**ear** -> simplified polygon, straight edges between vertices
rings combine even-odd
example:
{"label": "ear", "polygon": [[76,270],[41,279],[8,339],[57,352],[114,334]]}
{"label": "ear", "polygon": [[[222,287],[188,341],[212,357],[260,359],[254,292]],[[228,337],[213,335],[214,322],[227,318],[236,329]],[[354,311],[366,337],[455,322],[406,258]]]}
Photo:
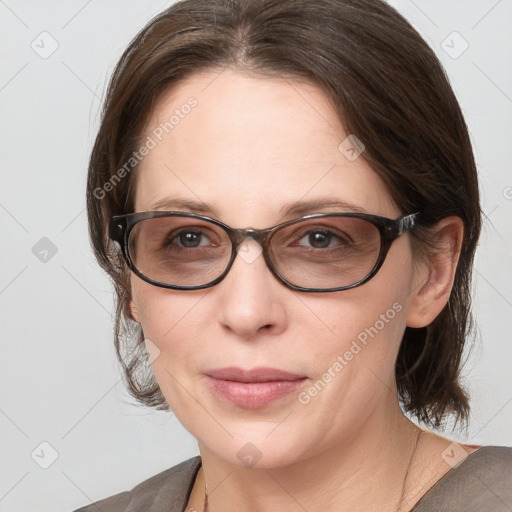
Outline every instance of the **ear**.
{"label": "ear", "polygon": [[459,217],[451,216],[443,219],[431,229],[437,246],[431,255],[427,256],[426,261],[417,264],[416,285],[409,298],[406,319],[406,326],[415,328],[424,327],[430,324],[439,314],[448,302],[451,292],[457,266],[459,259],[464,230],[463,222]]}

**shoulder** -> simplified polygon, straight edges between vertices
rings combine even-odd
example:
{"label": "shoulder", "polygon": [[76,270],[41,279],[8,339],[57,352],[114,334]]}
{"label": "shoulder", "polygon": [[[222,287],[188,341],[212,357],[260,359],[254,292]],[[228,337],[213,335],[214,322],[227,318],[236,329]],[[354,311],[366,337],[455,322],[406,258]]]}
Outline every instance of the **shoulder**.
{"label": "shoulder", "polygon": [[499,446],[484,446],[475,451],[442,477],[423,497],[413,509],[413,512],[440,512],[444,511],[457,512],[504,512],[512,509],[512,448]]}
{"label": "shoulder", "polygon": [[490,468],[512,469],[512,447],[498,446],[484,446],[473,452],[472,456],[469,457],[465,460],[470,464],[484,466]]}
{"label": "shoulder", "polygon": [[132,490],[119,493],[76,510],[73,512],[129,512],[143,510],[154,512],[172,512],[177,511],[181,512],[186,504],[196,476],[201,464],[200,456],[196,456],[180,463],[162,472],[147,479],[135,486]]}

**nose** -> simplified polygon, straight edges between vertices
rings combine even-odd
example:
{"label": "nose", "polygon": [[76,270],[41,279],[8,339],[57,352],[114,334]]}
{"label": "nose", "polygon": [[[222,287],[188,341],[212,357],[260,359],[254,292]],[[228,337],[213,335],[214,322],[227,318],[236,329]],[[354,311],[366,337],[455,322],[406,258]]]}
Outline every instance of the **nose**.
{"label": "nose", "polygon": [[219,310],[219,322],[227,329],[246,339],[265,333],[275,335],[281,333],[286,327],[287,318],[285,306],[285,294],[291,292],[275,278],[267,267],[262,252],[261,246],[251,238],[246,238],[239,247],[234,263],[228,274],[217,287],[221,302]]}

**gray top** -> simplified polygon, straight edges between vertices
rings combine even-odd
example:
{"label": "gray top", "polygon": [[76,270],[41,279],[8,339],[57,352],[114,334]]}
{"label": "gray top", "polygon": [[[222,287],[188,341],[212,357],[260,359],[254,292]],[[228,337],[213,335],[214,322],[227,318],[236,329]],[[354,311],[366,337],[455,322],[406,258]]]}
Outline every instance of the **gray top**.
{"label": "gray top", "polygon": [[[489,446],[478,449],[447,473],[420,499],[411,512],[512,512],[512,448],[506,447]],[[187,460],[144,481],[132,489],[112,496],[79,509],[73,512],[184,512],[198,471],[201,466],[200,455]]]}

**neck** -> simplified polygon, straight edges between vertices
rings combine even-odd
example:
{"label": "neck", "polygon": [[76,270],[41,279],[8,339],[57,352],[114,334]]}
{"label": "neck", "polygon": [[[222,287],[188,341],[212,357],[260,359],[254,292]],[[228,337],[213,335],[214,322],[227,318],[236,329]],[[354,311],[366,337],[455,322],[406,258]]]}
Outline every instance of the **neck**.
{"label": "neck", "polygon": [[401,508],[406,478],[419,433],[419,429],[406,418],[397,406],[386,418],[376,413],[358,432],[310,458],[300,460],[288,466],[261,469],[240,467],[230,464],[199,444],[203,467],[195,487],[196,503],[203,503],[205,486],[204,477],[208,485],[208,512],[229,512],[286,510],[295,508],[312,511],[319,510],[323,512],[394,511],[406,512]]}

